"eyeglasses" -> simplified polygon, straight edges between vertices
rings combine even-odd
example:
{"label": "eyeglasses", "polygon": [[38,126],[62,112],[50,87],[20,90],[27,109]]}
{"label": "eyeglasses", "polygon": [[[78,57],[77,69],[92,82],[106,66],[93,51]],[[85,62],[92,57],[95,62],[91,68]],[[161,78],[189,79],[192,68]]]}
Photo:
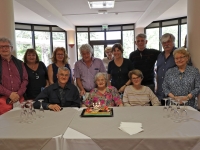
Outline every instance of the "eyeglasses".
{"label": "eyeglasses", "polygon": [[180,57],[174,58],[176,61],[180,59],[181,59],[181,60],[185,58],[187,56],[184,56]]}
{"label": "eyeglasses", "polygon": [[12,46],[6,45],[2,46],[0,46],[0,50],[1,49],[7,48],[6,49],[12,48]]}
{"label": "eyeglasses", "polygon": [[35,79],[39,79],[39,75],[37,74],[38,73],[33,71],[32,73],[35,75]]}
{"label": "eyeglasses", "polygon": [[64,54],[55,54],[58,56],[64,56]]}
{"label": "eyeglasses", "polygon": [[142,77],[135,77],[137,78],[132,78],[132,80],[136,80]]}

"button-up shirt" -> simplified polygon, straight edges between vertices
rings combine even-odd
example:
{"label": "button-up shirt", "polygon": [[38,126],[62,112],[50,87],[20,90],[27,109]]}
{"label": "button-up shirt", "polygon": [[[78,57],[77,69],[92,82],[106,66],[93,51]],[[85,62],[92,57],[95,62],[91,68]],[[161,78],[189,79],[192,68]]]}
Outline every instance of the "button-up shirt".
{"label": "button-up shirt", "polygon": [[173,50],[167,58],[165,56],[165,52],[160,53],[157,60],[157,68],[156,73],[157,71],[157,88],[156,95],[158,98],[160,100],[165,97],[164,96],[162,85],[164,80],[165,74],[168,69],[176,66],[174,59],[173,54],[174,49],[176,49],[175,47]]}
{"label": "button-up shirt", "polygon": [[27,84],[28,84],[28,76],[25,68],[23,63],[22,62],[23,74],[23,78],[21,82],[21,80],[19,72],[17,68],[12,59],[9,61],[6,60],[2,58],[2,84],[0,84],[0,95],[3,95],[9,97],[12,92],[17,92],[19,96],[21,96],[25,93]]}
{"label": "button-up shirt", "polygon": [[198,69],[192,66],[187,65],[185,70],[184,72],[180,72],[177,66],[168,70],[165,75],[164,81],[162,86],[165,96],[166,96],[170,93],[171,93],[175,96],[186,96],[191,93],[193,97],[191,102],[190,100],[188,104],[189,105],[193,107],[194,107],[194,98],[198,93],[200,90],[200,75]]}
{"label": "button-up shirt", "polygon": [[92,56],[92,62],[90,66],[88,67],[84,61],[82,59],[76,62],[75,64],[74,73],[74,77],[76,78],[80,78],[82,82],[82,84],[85,90],[88,91],[89,91],[96,87],[95,86],[94,80],[95,76],[98,72],[106,72],[106,69],[105,68],[102,60],[98,58],[93,58]]}

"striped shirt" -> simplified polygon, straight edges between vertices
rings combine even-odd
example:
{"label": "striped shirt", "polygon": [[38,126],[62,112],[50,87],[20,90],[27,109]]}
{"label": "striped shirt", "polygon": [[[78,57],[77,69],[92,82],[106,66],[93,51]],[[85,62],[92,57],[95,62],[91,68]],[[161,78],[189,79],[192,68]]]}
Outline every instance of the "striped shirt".
{"label": "striped shirt", "polygon": [[139,90],[136,89],[132,86],[134,85],[130,85],[126,87],[124,92],[123,97],[124,106],[149,106],[151,101],[153,106],[159,106],[160,104],[159,100],[158,99],[149,87],[145,86],[141,86],[143,87]]}

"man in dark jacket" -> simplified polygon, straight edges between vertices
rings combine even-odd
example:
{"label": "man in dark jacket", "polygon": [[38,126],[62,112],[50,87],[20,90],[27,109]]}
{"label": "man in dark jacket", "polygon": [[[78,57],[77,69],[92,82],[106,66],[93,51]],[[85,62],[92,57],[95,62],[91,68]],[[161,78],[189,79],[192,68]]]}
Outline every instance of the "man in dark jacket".
{"label": "man in dark jacket", "polygon": [[68,80],[70,75],[70,71],[65,67],[60,67],[57,74],[58,82],[53,84],[46,88],[37,96],[35,100],[34,107],[38,109],[40,108],[40,102],[37,100],[43,99],[42,105],[44,109],[49,109],[55,111],[60,111],[61,109],[61,107],[80,107],[80,99],[79,92],[76,86],[70,83],[67,83]]}
{"label": "man in dark jacket", "polygon": [[154,76],[154,66],[158,56],[160,53],[160,51],[153,49],[147,49],[146,46],[147,42],[146,35],[142,33],[141,33],[137,35],[136,38],[135,44],[137,45],[137,50],[132,52],[129,57],[132,63],[134,68],[137,69],[138,69],[142,72],[144,77],[141,84],[149,87],[153,92],[155,91]]}

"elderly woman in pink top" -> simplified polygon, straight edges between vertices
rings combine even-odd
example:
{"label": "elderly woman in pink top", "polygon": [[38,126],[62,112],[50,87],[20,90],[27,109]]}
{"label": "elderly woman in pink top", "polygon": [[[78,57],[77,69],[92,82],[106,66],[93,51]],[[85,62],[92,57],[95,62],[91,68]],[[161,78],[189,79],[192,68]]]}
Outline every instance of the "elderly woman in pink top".
{"label": "elderly woman in pink top", "polygon": [[112,86],[107,86],[107,74],[105,73],[100,72],[96,74],[95,79],[96,88],[95,88],[91,90],[87,99],[87,100],[84,101],[84,104],[87,106],[92,106],[93,103],[99,103],[103,106],[111,106],[109,107],[116,106],[123,106],[122,101],[118,92],[116,88]]}

